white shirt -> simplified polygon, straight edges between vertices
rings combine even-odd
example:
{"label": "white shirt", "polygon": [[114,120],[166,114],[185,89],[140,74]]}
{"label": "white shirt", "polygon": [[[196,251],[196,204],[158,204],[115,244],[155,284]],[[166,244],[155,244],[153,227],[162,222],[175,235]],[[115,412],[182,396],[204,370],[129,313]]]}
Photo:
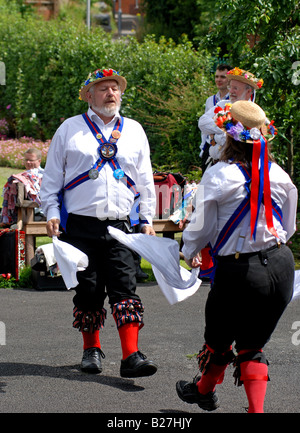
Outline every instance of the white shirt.
{"label": "white shirt", "polygon": [[[236,164],[229,164],[225,162],[219,162],[206,170],[197,189],[195,205],[196,207],[189,224],[183,233],[184,245],[182,251],[185,257],[189,259],[193,257],[210,242],[213,247],[220,232],[229,219],[246,195],[244,176]],[[273,217],[274,226],[282,242],[286,243],[296,230],[297,190],[290,178],[277,164],[272,163],[269,173],[272,197],[282,210],[283,216],[283,226]],[[250,236],[250,225],[248,225],[245,240],[241,252],[244,253],[257,251],[268,248],[276,244],[276,238],[267,230],[265,219],[264,207],[262,204],[259,215],[255,242]],[[235,254],[238,238],[243,226],[243,220],[220,251],[218,255],[228,255]]]}
{"label": "white shirt", "polygon": [[207,98],[205,106],[205,112],[206,112],[210,109],[214,107],[222,100],[229,100],[229,93],[226,94],[224,98],[221,98],[220,93],[220,91],[219,90],[216,94],[211,96]]}
{"label": "white shirt", "polygon": [[[205,106],[205,113],[211,109],[212,108],[213,108],[222,100],[220,95],[220,91],[218,91],[217,94],[211,96],[207,98]],[[200,153],[200,157],[202,156],[204,147],[206,142],[210,143],[210,139],[209,134],[206,134],[202,132],[202,141],[200,147],[201,152]],[[228,101],[229,97],[229,93],[227,93],[224,99]]]}
{"label": "white shirt", "polygon": [[214,119],[213,119],[215,115],[214,111],[216,106],[224,108],[226,103],[231,102],[227,100],[222,100],[215,106],[213,106],[199,118],[198,124],[199,130],[200,128],[202,134],[207,137],[207,136],[214,135],[214,139],[217,145],[213,146],[210,146],[210,154],[214,160],[219,159],[219,153],[226,140],[226,134],[220,128],[216,126]]}
{"label": "white shirt", "polygon": [[[57,195],[62,188],[72,180],[91,168],[99,157],[97,149],[99,145],[82,116],[78,115],[66,120],[57,130],[51,142],[49,150],[41,189],[42,205],[48,220],[54,218],[60,219],[59,205]],[[90,179],[71,190],[64,191],[64,203],[68,213],[97,217],[101,219],[124,219],[129,215],[134,201],[134,195],[124,183],[114,178],[111,166],[107,161],[100,172],[99,177],[95,180]],[[132,119],[124,118],[123,130],[117,143],[118,151],[116,157],[123,171],[135,182],[137,190],[141,195],[140,210],[140,216],[151,224],[155,211],[156,200],[150,156],[149,144],[145,133],[141,125]],[[89,108],[88,115],[99,127],[104,136],[108,141],[119,114],[109,123],[105,125],[103,121]]]}
{"label": "white shirt", "polygon": [[207,136],[214,135],[214,139],[216,143],[214,146],[210,146],[209,153],[213,160],[219,160],[221,155],[222,147],[226,141],[226,133],[216,126],[214,119],[215,114],[214,111],[216,107],[225,108],[225,104],[230,103],[230,100],[221,100],[214,106],[213,106],[199,118],[198,125],[199,129],[201,130],[202,134]]}

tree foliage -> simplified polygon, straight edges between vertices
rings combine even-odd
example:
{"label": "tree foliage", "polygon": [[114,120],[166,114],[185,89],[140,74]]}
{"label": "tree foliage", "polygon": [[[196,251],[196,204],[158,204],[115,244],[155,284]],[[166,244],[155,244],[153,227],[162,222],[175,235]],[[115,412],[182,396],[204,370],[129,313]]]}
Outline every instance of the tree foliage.
{"label": "tree foliage", "polygon": [[231,64],[247,69],[264,80],[264,85],[257,95],[257,100],[271,118],[274,119],[279,131],[278,137],[274,143],[274,152],[278,161],[292,176],[295,181],[300,185],[300,135],[299,131],[300,117],[299,97],[300,73],[300,65],[299,2],[295,0],[259,0],[252,2],[245,0],[219,0],[215,2],[216,10],[216,19],[211,23],[211,27],[205,39],[200,38],[200,29],[198,38],[201,47],[205,47],[209,52],[218,52],[219,57],[228,58]]}
{"label": "tree foliage", "polygon": [[167,38],[171,38],[177,43],[183,35],[187,35],[191,42],[199,35],[204,36],[207,32],[207,25],[214,16],[214,10],[215,0],[142,0],[142,8],[145,15],[145,25],[143,31],[144,35],[151,33],[155,34],[158,40],[162,35]]}
{"label": "tree foliage", "polygon": [[[89,33],[86,28],[64,20],[55,20],[46,22],[30,14],[23,16],[15,10],[4,9],[0,16],[0,59],[6,66],[6,86],[0,86],[0,118],[9,118],[15,136],[20,137],[24,135],[42,139],[51,139],[53,134],[63,119],[84,112],[87,105],[78,99],[78,91],[89,72],[101,67],[111,67],[123,73],[128,82],[128,88],[122,98],[122,114],[140,121],[148,134],[153,160],[158,165],[175,163],[186,172],[198,156],[200,139],[200,134],[197,125],[197,118],[201,113],[209,89],[205,75],[209,58],[203,53],[196,51],[186,37],[178,43],[163,37],[156,41],[153,36],[147,36],[141,44],[134,38],[112,41],[111,37],[99,28],[93,28]],[[187,145],[189,149],[181,165],[181,158]],[[172,111],[176,104],[181,108],[181,114]],[[163,107],[159,104],[151,105],[155,98],[163,103]],[[195,89],[195,94],[191,95],[189,85]],[[157,124],[164,125],[161,130],[156,129]],[[173,120],[179,118],[176,129]],[[153,121],[148,118],[150,114],[157,120]],[[178,100],[174,99],[173,94],[178,94]],[[0,6],[6,0],[0,0]]]}
{"label": "tree foliage", "polygon": [[[0,86],[0,118],[7,115],[6,107],[10,105],[11,122],[17,135],[31,135],[43,139],[50,138],[62,119],[82,112],[85,108],[78,98],[78,89],[88,72],[99,67],[113,67],[123,73],[128,81],[128,88],[123,96],[122,109],[124,115],[133,116],[143,124],[150,139],[153,161],[159,165],[182,166],[186,172],[199,163],[198,151],[201,138],[196,119],[203,113],[205,98],[214,92],[211,71],[217,62],[227,60],[234,65],[249,70],[264,80],[264,85],[257,95],[257,101],[274,121],[279,131],[278,137],[273,143],[273,150],[278,162],[289,172],[300,186],[299,93],[300,79],[299,26],[299,3],[295,0],[259,0],[252,2],[245,0],[144,0],[143,4],[147,13],[145,29],[156,30],[154,35],[146,35],[140,42],[135,39],[113,41],[110,36],[97,27],[88,32],[84,26],[61,20],[45,22],[20,7],[23,2],[0,0],[0,61],[5,62],[7,75],[6,86]],[[31,122],[32,112],[36,114],[36,123]]]}

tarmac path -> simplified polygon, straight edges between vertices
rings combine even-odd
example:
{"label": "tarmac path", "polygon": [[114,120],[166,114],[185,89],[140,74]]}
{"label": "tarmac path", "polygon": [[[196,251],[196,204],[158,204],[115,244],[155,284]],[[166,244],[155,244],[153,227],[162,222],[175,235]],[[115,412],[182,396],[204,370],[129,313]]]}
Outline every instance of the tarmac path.
{"label": "tarmac path", "polygon": [[[153,426],[157,427],[189,428],[188,422],[194,415],[206,413],[196,405],[190,405],[181,401],[176,394],[175,384],[178,379],[191,380],[197,373],[197,360],[188,356],[198,352],[203,343],[204,307],[209,285],[203,283],[197,293],[183,302],[170,306],[156,284],[147,283],[138,285],[138,292],[145,306],[144,320],[145,325],[140,332],[139,341],[140,350],[159,365],[155,376],[133,379],[121,378],[119,374],[121,351],[118,334],[108,306],[107,320],[101,334],[101,345],[106,357],[103,361],[103,372],[98,375],[90,375],[81,372],[79,366],[82,355],[82,341],[80,333],[72,327],[73,291],[47,291],[0,289],[0,414],[6,414],[71,414],[106,414],[105,420],[116,424],[125,417],[133,418],[151,413],[151,423],[155,419],[172,419],[171,426]],[[265,413],[300,413],[300,376],[299,372],[300,354],[300,300],[296,300],[289,305],[265,350],[269,363],[270,380],[265,403]],[[232,376],[234,367],[228,366],[224,382],[217,389],[221,404],[214,413],[225,414],[244,414],[247,401],[243,387],[236,387]],[[139,429],[137,425],[128,428],[133,431]],[[181,424],[173,425],[176,418]],[[116,419],[111,414],[120,414]]]}

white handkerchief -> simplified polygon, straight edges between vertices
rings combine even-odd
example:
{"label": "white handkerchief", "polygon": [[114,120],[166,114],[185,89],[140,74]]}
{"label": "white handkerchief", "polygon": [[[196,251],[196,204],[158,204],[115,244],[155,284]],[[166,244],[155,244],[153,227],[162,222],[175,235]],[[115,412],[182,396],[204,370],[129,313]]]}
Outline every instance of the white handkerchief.
{"label": "white handkerchief", "polygon": [[108,230],[112,237],[124,244],[129,248],[135,251],[151,264],[156,279],[159,286],[170,304],[182,301],[195,293],[200,286],[202,281],[198,278],[199,268],[193,269],[191,273],[180,265],[179,256],[179,246],[177,241],[171,239],[147,235],[141,233],[135,234],[126,234],[120,230],[110,226],[109,225]]}
{"label": "white handkerchief", "polygon": [[56,260],[54,254],[53,247],[52,243],[48,243],[41,246],[36,249],[36,252],[42,252],[44,255],[47,267],[48,268],[56,264]]}
{"label": "white handkerchief", "polygon": [[296,300],[295,299],[300,297],[300,270],[296,270],[298,271],[295,271],[294,290],[292,300]]}
{"label": "white handkerchief", "polygon": [[61,241],[55,236],[52,237],[53,243],[54,254],[60,271],[63,279],[67,288],[70,289],[78,285],[78,281],[76,275],[77,272],[85,269],[88,265],[88,259],[87,255],[78,249],[71,245],[65,242]]}

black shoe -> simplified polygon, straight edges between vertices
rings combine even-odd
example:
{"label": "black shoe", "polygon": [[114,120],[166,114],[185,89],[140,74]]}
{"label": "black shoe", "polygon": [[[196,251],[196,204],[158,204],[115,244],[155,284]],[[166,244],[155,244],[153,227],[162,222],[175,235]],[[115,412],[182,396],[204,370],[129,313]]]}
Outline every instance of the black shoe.
{"label": "black shoe", "polygon": [[105,356],[103,352],[98,348],[93,347],[85,350],[84,349],[81,365],[81,370],[85,372],[90,373],[96,374],[102,372],[101,357],[105,359]]}
{"label": "black shoe", "polygon": [[190,404],[197,403],[200,408],[207,411],[213,411],[219,407],[219,400],[217,395],[215,391],[208,392],[207,394],[200,394],[195,383],[193,382],[181,381],[176,382],[176,390],[178,395],[180,399]]}
{"label": "black shoe", "polygon": [[141,353],[142,352],[137,351],[132,354],[125,359],[121,361],[120,373],[121,377],[137,377],[150,376],[156,373],[157,367],[152,361],[146,360],[146,356]]}

